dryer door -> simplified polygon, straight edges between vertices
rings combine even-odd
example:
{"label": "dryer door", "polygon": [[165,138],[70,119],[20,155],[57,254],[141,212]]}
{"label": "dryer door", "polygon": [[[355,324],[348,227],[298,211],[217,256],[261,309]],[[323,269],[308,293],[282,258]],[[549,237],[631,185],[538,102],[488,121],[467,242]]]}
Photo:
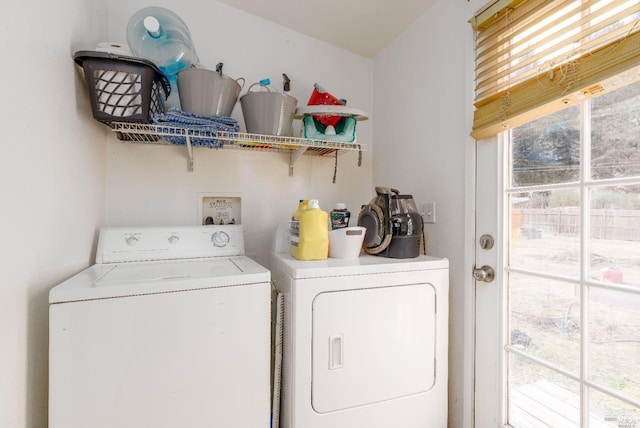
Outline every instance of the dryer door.
{"label": "dryer door", "polygon": [[387,287],[327,292],[317,295],[313,303],[312,372],[312,404],[315,412],[326,413],[402,397],[427,391],[435,384],[435,360],[436,318],[435,289],[430,283]]}

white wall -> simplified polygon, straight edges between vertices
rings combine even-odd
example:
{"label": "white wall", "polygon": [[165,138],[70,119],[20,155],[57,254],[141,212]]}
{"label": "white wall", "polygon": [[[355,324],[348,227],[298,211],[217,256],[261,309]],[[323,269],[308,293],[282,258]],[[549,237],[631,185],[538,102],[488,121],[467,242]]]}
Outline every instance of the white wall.
{"label": "white wall", "polygon": [[75,71],[71,55],[81,41],[92,43],[107,32],[102,19],[105,13],[102,1],[92,0],[68,0],[61,2],[26,1],[4,4],[0,38],[3,42],[2,65],[0,69],[1,92],[0,119],[3,135],[3,149],[0,158],[0,188],[2,241],[0,255],[0,428],[47,427],[48,349],[48,290],[60,281],[89,265],[97,227],[103,222],[104,214],[106,163],[104,130],[90,118],[82,81]]}
{"label": "white wall", "polygon": [[[356,216],[361,204],[369,200],[373,191],[371,183],[372,120],[357,123],[357,139],[369,149],[364,153],[362,167],[357,166],[357,152],[346,152],[338,158],[337,183],[332,183],[334,159],[302,156],[294,166],[294,177],[288,177],[288,154],[196,148],[194,154],[194,172],[187,172],[184,147],[151,146],[124,144],[111,137],[108,144],[106,223],[113,225],[136,224],[197,224],[197,201],[199,193],[237,194],[242,197],[243,224],[245,229],[246,251],[266,266],[273,233],[278,223],[287,220],[295,209],[299,199],[318,198],[323,209],[329,211],[336,202],[344,202]],[[242,92],[244,96],[249,85],[266,77],[271,78],[273,90],[282,90],[282,72],[291,77],[291,94],[298,99],[298,105],[306,105],[316,81],[338,97],[348,99],[348,104],[372,113],[373,104],[372,61],[283,28],[215,1],[187,0],[179,3],[166,1],[155,4],[171,9],[185,21],[191,32],[201,63],[213,69],[218,62],[224,62],[224,73],[234,78],[244,77],[247,83]],[[109,35],[111,41],[126,41],[126,23],[133,13],[149,3],[139,0],[110,0]],[[244,127],[240,102],[232,115]],[[300,120],[293,123],[299,131]],[[172,103],[178,103],[173,95]]]}
{"label": "white wall", "polygon": [[376,57],[374,64],[374,138],[373,183],[397,188],[403,193],[412,194],[417,202],[436,201],[436,224],[426,224],[427,253],[450,259],[449,427],[470,426],[472,379],[472,315],[469,310],[471,292],[469,258],[469,250],[472,246],[465,228],[471,224],[473,170],[469,165],[469,153],[473,151],[473,143],[469,136],[472,104],[472,36],[467,20],[480,5],[459,1],[439,0],[408,30]]}

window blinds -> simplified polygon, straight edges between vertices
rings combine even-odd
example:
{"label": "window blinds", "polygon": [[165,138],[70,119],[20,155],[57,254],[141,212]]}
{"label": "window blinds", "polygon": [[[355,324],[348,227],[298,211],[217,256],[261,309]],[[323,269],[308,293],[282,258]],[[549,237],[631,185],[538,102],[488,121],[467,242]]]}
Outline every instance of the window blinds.
{"label": "window blinds", "polygon": [[640,0],[497,0],[482,11],[471,21],[476,34],[476,68],[475,109],[472,136],[477,139],[485,138],[538,117],[560,109],[605,90],[601,82],[617,74],[640,66]]}

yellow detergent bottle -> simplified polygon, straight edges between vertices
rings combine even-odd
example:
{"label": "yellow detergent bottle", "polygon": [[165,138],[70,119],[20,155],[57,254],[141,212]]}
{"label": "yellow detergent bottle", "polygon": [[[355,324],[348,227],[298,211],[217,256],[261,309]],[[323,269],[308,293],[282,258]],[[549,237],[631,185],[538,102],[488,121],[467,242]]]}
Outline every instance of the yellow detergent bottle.
{"label": "yellow detergent bottle", "polygon": [[299,260],[322,260],[328,258],[329,230],[329,226],[328,213],[320,209],[318,200],[313,199],[301,202],[297,210],[294,214],[294,219],[292,223],[298,222],[298,236],[297,243],[293,235],[294,226],[292,225],[291,253],[293,257]]}

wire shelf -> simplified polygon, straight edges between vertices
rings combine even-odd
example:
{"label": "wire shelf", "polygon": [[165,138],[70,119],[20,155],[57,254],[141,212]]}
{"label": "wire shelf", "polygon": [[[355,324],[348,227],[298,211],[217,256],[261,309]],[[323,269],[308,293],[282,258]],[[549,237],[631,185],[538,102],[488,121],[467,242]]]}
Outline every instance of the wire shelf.
{"label": "wire shelf", "polygon": [[[189,162],[188,167],[191,172],[193,168],[193,147],[202,147],[218,149],[222,148],[269,152],[286,152],[290,154],[289,173],[293,175],[293,164],[301,155],[318,156],[334,156],[349,151],[365,151],[365,146],[361,144],[310,139],[286,136],[277,136],[235,132],[227,132],[219,131],[215,132],[171,126],[125,122],[113,122],[108,124],[115,133],[118,140],[136,143],[168,145],[183,145],[187,147]],[[361,154],[357,163],[361,166]]]}
{"label": "wire shelf", "polygon": [[207,142],[211,142],[210,147],[217,141],[221,144],[221,148],[229,148],[262,151],[284,151],[288,152],[297,150],[301,148],[307,149],[305,155],[321,156],[338,151],[356,151],[365,150],[363,144],[327,141],[285,136],[279,136],[234,132],[227,132],[219,131],[215,133],[208,131],[169,126],[140,123],[120,122],[114,122],[109,124],[119,140],[141,143],[170,144],[181,144],[175,142],[189,137],[192,146],[197,147],[201,146],[208,147]]}

